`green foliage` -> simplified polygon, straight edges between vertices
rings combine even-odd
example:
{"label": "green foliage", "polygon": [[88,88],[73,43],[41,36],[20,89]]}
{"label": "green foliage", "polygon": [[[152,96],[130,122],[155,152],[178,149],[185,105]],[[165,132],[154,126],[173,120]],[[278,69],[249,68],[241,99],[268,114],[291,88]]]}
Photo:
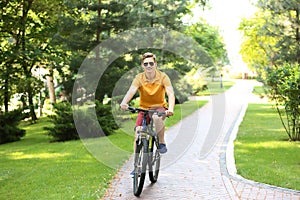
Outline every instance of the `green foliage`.
{"label": "green foliage", "polygon": [[[48,130],[49,135],[53,137],[55,141],[59,141],[76,140],[78,139],[99,137],[112,134],[118,127],[113,118],[110,105],[104,105],[98,101],[95,102],[95,107],[90,105],[85,104],[78,109],[72,110],[72,106],[69,102],[65,102],[54,104],[54,109],[55,115],[50,116],[51,120],[55,127],[47,127],[44,129]],[[97,118],[93,118],[93,113],[96,113]],[[74,119],[78,122],[75,127]],[[80,129],[80,134],[79,136],[77,129]],[[100,124],[101,128],[99,128],[98,123]]]}
{"label": "green foliage", "polygon": [[300,15],[299,8],[299,1],[297,0],[286,1],[268,0],[259,0],[257,6],[259,9],[253,18],[249,19],[244,19],[240,25],[240,30],[242,30],[244,34],[244,40],[241,46],[242,46],[241,53],[244,61],[250,65],[259,75],[263,80],[266,76],[265,72],[267,67],[272,67],[279,66],[286,62],[293,63],[295,62],[300,63],[300,36],[299,28],[300,24],[299,15]]}
{"label": "green foliage", "polygon": [[[50,64],[49,58],[54,58],[55,50],[52,45],[53,37],[56,31],[55,25],[57,22],[56,18],[58,13],[59,0],[47,1],[19,1],[13,0],[11,1],[6,1],[1,5],[0,12],[1,21],[0,22],[1,35],[0,40],[0,49],[3,54],[1,57],[0,64],[1,71],[3,70],[5,76],[0,76],[0,82],[5,82],[4,94],[5,98],[10,98],[13,94],[17,92],[15,86],[20,84],[21,81],[24,86],[22,92],[26,94],[30,111],[30,114],[33,120],[36,120],[33,103],[34,95],[39,92],[38,88],[34,86],[34,70],[42,66],[46,68]],[[5,99],[4,103],[6,108],[10,99]],[[13,78],[6,75],[8,72]],[[23,80],[27,80],[25,84]]]}
{"label": "green foliage", "polygon": [[[93,48],[105,40],[125,31],[142,27],[162,28],[184,32],[185,26],[181,20],[184,15],[190,13],[192,6],[198,5],[202,7],[206,5],[208,1],[204,0],[190,2],[177,0],[151,1],[124,0],[118,1],[99,1],[95,0],[83,1],[66,0],[22,1],[13,0],[0,2],[0,52],[0,71],[5,72],[0,74],[0,83],[4,86],[0,92],[1,107],[4,103],[7,111],[10,98],[16,93],[21,93],[25,96],[32,118],[36,119],[34,108],[34,99],[44,85],[36,80],[44,77],[37,77],[37,70],[42,67],[46,72],[45,76],[53,76],[60,86],[64,88],[65,97],[70,100],[73,92],[74,80],[78,78],[77,73],[84,59]],[[99,81],[95,97],[101,102],[106,94],[110,98],[116,82],[129,70],[140,65],[139,56],[147,49],[136,49],[135,53],[131,52],[115,60],[103,73]],[[172,53],[152,49],[161,60],[160,64],[172,63],[174,68],[182,73],[189,71],[193,67]],[[180,101],[186,100],[189,92],[187,86],[178,92]],[[87,91],[86,97],[95,92],[90,90],[90,82],[80,85]],[[126,55],[132,56],[132,60],[125,60]],[[184,45],[184,41],[178,41],[178,45]],[[137,42],[142,42],[144,38],[140,38]],[[213,38],[210,42],[214,42]]]}
{"label": "green foliage", "polygon": [[261,79],[264,79],[266,75],[265,70],[266,66],[269,66],[273,50],[272,46],[273,47],[277,39],[271,36],[264,31],[267,31],[263,28],[265,22],[264,18],[268,18],[269,14],[268,12],[262,13],[264,12],[256,13],[254,17],[250,19],[243,19],[241,23],[239,28],[243,33],[243,41],[241,45],[241,49],[240,52],[242,56],[244,62],[246,62],[251,69],[256,72]]}
{"label": "green foliage", "polygon": [[185,32],[190,36],[205,49],[211,58],[213,63],[214,64],[218,64],[216,63],[223,65],[229,64],[229,60],[227,54],[226,47],[225,49],[225,44],[219,30],[215,27],[212,26],[208,24],[203,20],[201,20],[201,21],[186,28]]}
{"label": "green foliage", "polygon": [[[259,75],[259,80],[265,83],[269,90],[271,98],[276,101],[277,108],[284,126],[288,135],[291,140],[300,140],[299,131],[300,131],[299,118],[299,87],[299,74],[300,52],[300,34],[299,29],[300,23],[299,0],[286,1],[268,0],[259,0],[257,6],[261,9],[257,12],[255,17],[249,20],[243,20],[239,28],[244,32],[244,40],[241,51],[244,61],[248,63]],[[287,118],[285,123],[280,106],[283,106]]]}
{"label": "green foliage", "polygon": [[0,112],[0,144],[17,141],[20,140],[21,137],[25,136],[26,132],[25,130],[19,128],[18,126],[21,120],[23,120],[25,117],[21,110],[14,110],[4,113]]}
{"label": "green foliage", "polygon": [[[268,71],[267,82],[266,82],[269,93],[270,98],[276,102],[277,109],[280,115],[283,124],[290,139],[294,141],[296,140],[300,141],[300,100],[299,102],[300,96],[300,65],[297,64],[293,65],[289,64],[285,64],[281,66],[283,67],[277,69]],[[285,111],[286,117],[286,122],[285,124],[281,111],[280,106],[283,106]]]}
{"label": "green foliage", "polygon": [[185,75],[185,79],[189,85],[190,85],[192,90],[192,94],[195,95],[200,92],[206,87],[204,86],[208,83],[205,80],[205,73],[200,72],[200,70],[192,69],[190,72]]}
{"label": "green foliage", "polygon": [[[222,67],[229,64],[229,60],[223,39],[218,28],[209,25],[206,21],[202,20],[197,23],[193,24],[190,26],[186,27],[185,33],[191,37],[204,48],[204,49],[208,54],[211,59],[211,63],[208,67],[205,73],[203,69],[200,76],[204,77],[205,76],[215,77],[220,72]],[[200,78],[199,81],[196,81],[196,84],[192,83],[193,87],[194,93],[201,91],[204,84],[202,78]],[[189,78],[189,82],[193,82],[193,78],[195,81],[195,73],[200,74],[193,69],[189,74],[193,76]],[[195,69],[198,70],[200,69]]]}
{"label": "green foliage", "polygon": [[45,130],[48,130],[49,135],[53,137],[55,142],[56,141],[63,141],[79,139],[75,125],[73,120],[73,116],[71,104],[67,102],[61,102],[63,103],[58,103],[53,105],[54,110],[55,114],[50,116],[49,117],[54,125],[54,127],[45,127]]}
{"label": "green foliage", "polygon": [[112,113],[111,105],[109,104],[103,104],[98,101],[95,101],[96,105],[96,112],[97,118],[102,130],[105,134],[106,135],[111,135],[116,130],[119,128],[115,121],[113,116]]}

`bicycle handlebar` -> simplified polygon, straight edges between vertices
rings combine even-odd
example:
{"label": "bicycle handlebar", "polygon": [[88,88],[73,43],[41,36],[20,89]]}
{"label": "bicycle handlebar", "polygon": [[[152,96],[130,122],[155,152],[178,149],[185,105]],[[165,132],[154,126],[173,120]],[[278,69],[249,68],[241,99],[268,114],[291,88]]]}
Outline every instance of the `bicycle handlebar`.
{"label": "bicycle handlebar", "polygon": [[138,111],[144,112],[147,113],[155,113],[159,116],[167,115],[166,114],[166,112],[160,112],[156,110],[148,110],[140,108],[130,107],[128,107],[128,111],[129,110],[133,113],[137,112]]}

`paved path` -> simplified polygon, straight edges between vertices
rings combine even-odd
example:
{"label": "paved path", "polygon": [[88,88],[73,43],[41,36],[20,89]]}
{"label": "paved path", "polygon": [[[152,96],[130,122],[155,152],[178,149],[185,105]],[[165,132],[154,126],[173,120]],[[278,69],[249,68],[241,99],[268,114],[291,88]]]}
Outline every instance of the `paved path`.
{"label": "paved path", "polygon": [[[239,124],[245,112],[251,92],[255,82],[249,81],[240,81],[224,94],[222,94],[212,97],[209,103],[168,130],[166,138],[169,150],[167,154],[162,157],[162,164],[158,182],[152,185],[147,177],[140,199],[211,199],[279,199],[295,199],[300,200],[300,192],[271,186],[246,180],[235,174],[235,168],[233,156],[233,141]],[[120,170],[112,182],[103,199],[137,199],[132,192],[132,180],[129,175],[133,165],[132,157]]]}

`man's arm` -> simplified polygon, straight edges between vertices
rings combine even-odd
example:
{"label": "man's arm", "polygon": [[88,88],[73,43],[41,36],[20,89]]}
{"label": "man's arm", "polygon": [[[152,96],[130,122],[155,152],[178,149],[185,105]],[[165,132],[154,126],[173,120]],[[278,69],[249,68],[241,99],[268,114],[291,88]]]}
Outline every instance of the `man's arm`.
{"label": "man's arm", "polygon": [[168,110],[166,111],[168,116],[172,116],[174,114],[175,98],[174,91],[172,86],[168,86],[166,87],[166,91],[168,98]]}
{"label": "man's arm", "polygon": [[137,87],[132,85],[127,92],[120,105],[121,109],[126,110],[128,107],[128,103],[133,97],[136,93],[138,89]]}

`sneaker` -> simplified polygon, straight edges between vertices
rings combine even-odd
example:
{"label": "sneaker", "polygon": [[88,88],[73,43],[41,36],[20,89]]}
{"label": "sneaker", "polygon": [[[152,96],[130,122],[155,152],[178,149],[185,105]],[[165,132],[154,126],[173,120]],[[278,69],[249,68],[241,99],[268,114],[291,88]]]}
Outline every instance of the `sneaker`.
{"label": "sneaker", "polygon": [[167,149],[166,144],[161,143],[160,145],[159,143],[159,150],[161,154],[163,154],[167,152]]}
{"label": "sneaker", "polygon": [[133,178],[134,178],[134,171],[135,173],[134,169],[130,174],[130,177]]}

